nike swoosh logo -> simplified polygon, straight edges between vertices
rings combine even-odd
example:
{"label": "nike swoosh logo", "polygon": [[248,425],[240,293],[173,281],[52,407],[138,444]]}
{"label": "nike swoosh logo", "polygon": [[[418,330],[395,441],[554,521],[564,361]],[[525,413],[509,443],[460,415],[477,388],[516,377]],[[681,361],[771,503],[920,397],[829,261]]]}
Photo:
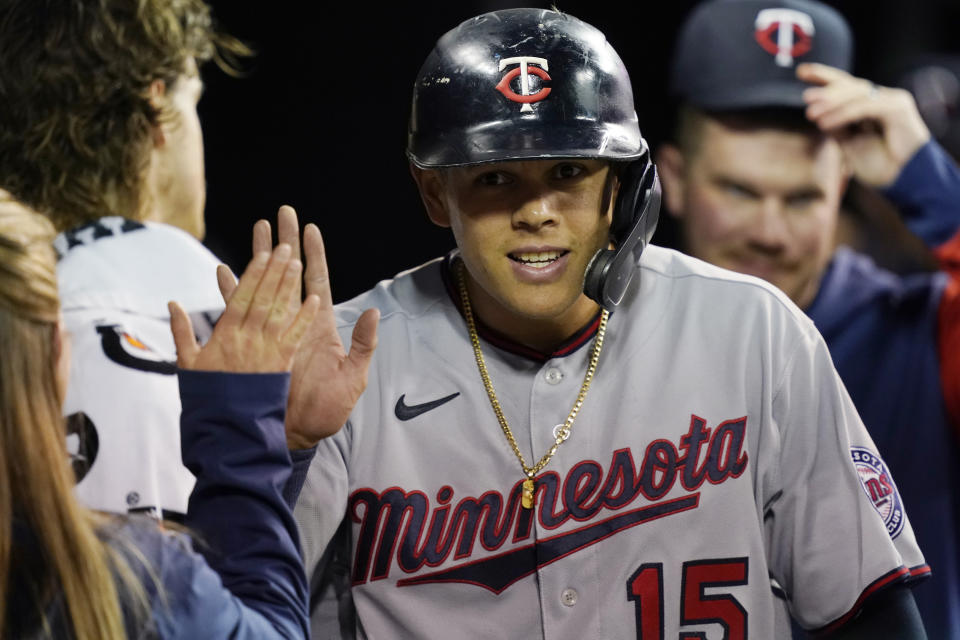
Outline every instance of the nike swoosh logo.
{"label": "nike swoosh logo", "polygon": [[405,405],[405,394],[400,396],[395,407],[395,414],[398,419],[402,421],[410,420],[422,414],[438,407],[461,395],[457,392],[447,396],[430,402],[414,405]]}
{"label": "nike swoosh logo", "polygon": [[543,567],[625,530],[654,520],[698,508],[700,492],[683,497],[664,501],[633,510],[584,527],[499,554],[448,569],[399,580],[396,586],[401,587],[432,583],[463,583],[482,587],[498,595],[513,584]]}

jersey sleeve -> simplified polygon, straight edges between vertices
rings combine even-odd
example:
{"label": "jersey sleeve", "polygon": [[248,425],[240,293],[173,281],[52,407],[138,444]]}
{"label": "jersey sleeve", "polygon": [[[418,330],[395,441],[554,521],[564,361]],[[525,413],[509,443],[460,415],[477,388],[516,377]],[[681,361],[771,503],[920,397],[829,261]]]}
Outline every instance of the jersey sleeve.
{"label": "jersey sleeve", "polygon": [[154,516],[181,521],[195,480],[181,461],[179,416],[181,407],[177,383],[174,346],[167,321],[118,312],[86,311],[66,311],[64,317],[72,347],[72,364],[64,410],[68,418],[67,444],[77,479],[77,495],[87,507],[115,513],[147,513]]}
{"label": "jersey sleeve", "polygon": [[186,525],[201,542],[196,546],[203,556],[172,548],[168,540],[162,548],[161,581],[171,600],[167,616],[162,608],[157,618],[162,637],[221,638],[306,638],[309,631],[307,616],[308,590],[300,559],[295,521],[282,493],[292,469],[283,426],[289,376],[284,374],[227,374],[181,370],[183,459],[198,478],[190,499]]}
{"label": "jersey sleeve", "polygon": [[917,544],[894,481],[876,449],[835,370],[823,339],[811,327],[800,339],[774,392],[772,423],[776,425],[773,437],[779,440],[779,457],[774,464],[778,477],[763,516],[771,575],[785,590],[792,616],[808,629],[824,630],[839,627],[854,615],[869,596],[886,587],[914,580],[930,573]]}
{"label": "jersey sleeve", "polygon": [[946,151],[935,142],[931,140],[919,150],[907,163],[894,183],[883,191],[900,210],[907,227],[934,250],[955,238],[960,228],[960,170]]}

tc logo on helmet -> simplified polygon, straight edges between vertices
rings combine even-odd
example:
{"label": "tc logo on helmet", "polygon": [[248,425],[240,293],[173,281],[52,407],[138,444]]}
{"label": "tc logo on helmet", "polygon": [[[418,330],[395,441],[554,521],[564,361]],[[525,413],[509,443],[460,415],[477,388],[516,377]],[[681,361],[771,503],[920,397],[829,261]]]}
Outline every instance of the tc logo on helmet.
{"label": "tc logo on helmet", "polygon": [[[552,80],[547,72],[549,63],[544,58],[524,56],[501,59],[498,70],[503,71],[507,66],[516,64],[520,65],[506,74],[496,86],[495,89],[503,94],[508,99],[515,102],[522,103],[521,112],[532,112],[531,103],[539,102],[550,94],[552,88],[542,87],[534,93],[530,93],[530,74],[535,75],[543,81],[548,81]],[[520,76],[520,94],[516,93],[511,86],[512,81]]]}
{"label": "tc logo on helmet", "polygon": [[783,8],[762,9],[758,14],[755,21],[755,38],[762,48],[775,56],[776,64],[783,67],[792,67],[795,58],[808,52],[812,45],[812,37],[815,32],[813,21],[809,15],[799,11]]}

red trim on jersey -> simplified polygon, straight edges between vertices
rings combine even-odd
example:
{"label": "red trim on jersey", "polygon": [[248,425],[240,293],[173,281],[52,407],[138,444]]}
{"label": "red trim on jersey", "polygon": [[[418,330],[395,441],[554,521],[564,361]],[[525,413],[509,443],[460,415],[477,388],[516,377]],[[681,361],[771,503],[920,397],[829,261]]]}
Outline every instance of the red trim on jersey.
{"label": "red trim on jersey", "polygon": [[957,233],[951,240],[937,248],[934,252],[942,267],[951,277],[941,299],[938,314],[938,347],[942,388],[947,409],[955,427],[960,431],[960,233]]}
{"label": "red trim on jersey", "polygon": [[852,619],[860,610],[866,600],[882,589],[894,585],[911,583],[922,578],[928,577],[932,570],[925,564],[910,568],[902,566],[889,572],[872,583],[863,591],[851,609],[844,615],[830,623],[811,632],[815,635],[827,634],[837,630]]}
{"label": "red trim on jersey", "polygon": [[910,575],[911,579],[915,579],[924,578],[928,577],[932,572],[931,568],[927,565],[922,565],[910,569]]}
{"label": "red trim on jersey", "polygon": [[[487,327],[475,316],[475,322],[479,337],[500,349],[539,362],[545,362],[553,358],[567,356],[589,342],[597,333],[600,323],[602,311],[598,311],[591,321],[558,346],[552,353],[545,353],[519,343]],[[445,257],[441,270],[442,277],[449,296],[462,316],[463,312],[460,302],[460,296],[452,274],[452,265],[456,254],[452,253]]]}

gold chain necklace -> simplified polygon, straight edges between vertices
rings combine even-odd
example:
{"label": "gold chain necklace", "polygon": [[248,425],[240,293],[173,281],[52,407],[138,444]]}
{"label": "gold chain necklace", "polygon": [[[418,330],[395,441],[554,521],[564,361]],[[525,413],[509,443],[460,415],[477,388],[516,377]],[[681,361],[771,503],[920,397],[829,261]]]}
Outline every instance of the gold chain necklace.
{"label": "gold chain necklace", "polygon": [[576,400],[564,423],[557,431],[554,443],[534,466],[528,466],[507,422],[492,385],[484,360],[465,282],[464,269],[462,261],[457,264],[457,283],[465,318],[479,371],[494,412],[509,444],[520,463],[526,477],[522,484],[521,503],[525,509],[532,509],[535,501],[534,476],[547,465],[561,444],[569,438],[573,423],[582,406],[596,370],[603,344],[609,313],[605,308],[602,312],[588,368]]}

